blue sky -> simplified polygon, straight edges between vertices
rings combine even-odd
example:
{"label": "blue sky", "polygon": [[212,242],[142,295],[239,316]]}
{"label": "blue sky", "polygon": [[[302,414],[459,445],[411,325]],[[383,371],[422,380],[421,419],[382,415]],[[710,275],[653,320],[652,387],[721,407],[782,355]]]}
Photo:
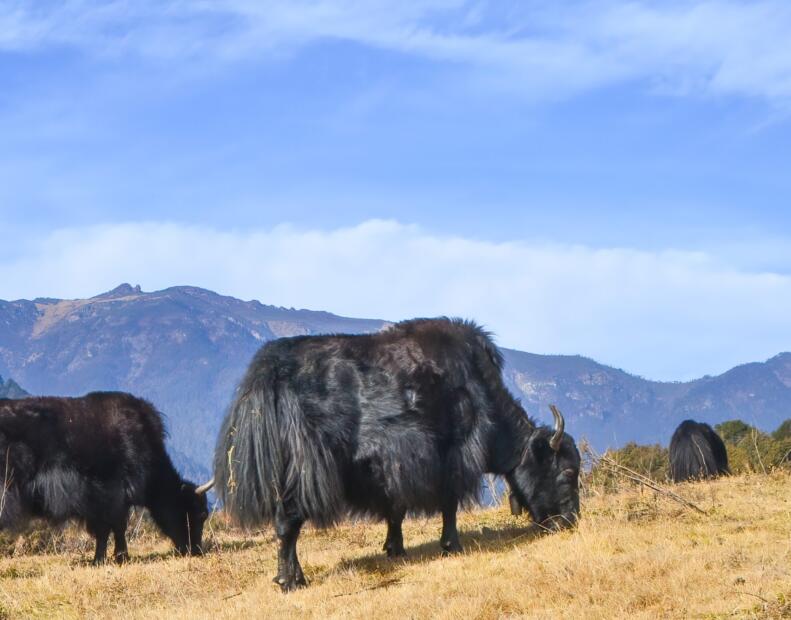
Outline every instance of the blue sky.
{"label": "blue sky", "polygon": [[92,295],[127,280],[148,290],[188,283],[270,303],[397,319],[416,315],[464,314],[491,326],[503,344],[538,352],[581,353],[653,378],[685,379],[791,349],[791,203],[791,45],[791,5],[783,1],[487,1],[425,0],[216,1],[28,2],[0,1],[0,225],[5,232],[0,249],[0,298]]}

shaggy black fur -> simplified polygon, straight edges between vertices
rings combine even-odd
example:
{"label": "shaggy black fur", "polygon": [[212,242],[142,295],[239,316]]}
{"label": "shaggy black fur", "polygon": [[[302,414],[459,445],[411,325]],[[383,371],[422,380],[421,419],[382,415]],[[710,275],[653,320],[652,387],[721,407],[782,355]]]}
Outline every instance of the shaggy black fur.
{"label": "shaggy black fur", "polygon": [[708,424],[696,422],[692,420],[686,420],[679,425],[672,437],[669,450],[670,456],[670,469],[671,479],[676,482],[690,480],[716,477],[723,474],[729,474],[728,460],[726,448],[722,440]]}
{"label": "shaggy black fur", "polygon": [[203,524],[208,514],[206,497],[195,493],[195,485],[181,479],[172,464],[164,445],[165,432],[161,415],[150,403],[125,393],[97,392],[78,398],[40,397],[0,401],[0,529],[23,526],[30,518],[41,518],[56,524],[73,518],[83,521],[96,540],[95,564],[105,560],[108,537],[113,532],[115,543],[114,558],[120,563],[128,557],[125,535],[130,505],[146,506],[155,522],[181,553],[200,554]]}
{"label": "shaggy black fur", "polygon": [[215,475],[219,493],[230,513],[247,526],[273,522],[281,543],[277,581],[285,591],[306,583],[296,555],[296,539],[305,520],[327,527],[351,512],[372,515],[389,523],[385,549],[390,557],[404,554],[401,523],[406,513],[443,514],[441,545],[447,552],[461,551],[456,525],[457,507],[477,499],[484,471],[506,476],[516,507],[526,507],[534,521],[556,527],[575,523],[579,509],[578,482],[580,458],[572,437],[564,434],[556,452],[549,446],[553,430],[536,426],[506,389],[501,377],[502,357],[487,333],[469,321],[442,319],[420,319],[401,323],[375,335],[346,335],[285,338],[265,344],[253,360],[221,429],[215,459]]}

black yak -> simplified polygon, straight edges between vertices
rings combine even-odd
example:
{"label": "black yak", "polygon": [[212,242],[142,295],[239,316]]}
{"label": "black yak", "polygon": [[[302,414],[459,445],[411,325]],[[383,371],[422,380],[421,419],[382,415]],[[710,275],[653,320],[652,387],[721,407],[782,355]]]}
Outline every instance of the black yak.
{"label": "black yak", "polygon": [[37,397],[0,401],[0,529],[21,527],[31,518],[41,518],[56,525],[72,518],[82,521],[96,541],[94,564],[105,561],[109,533],[114,535],[114,558],[120,564],[128,558],[125,534],[130,506],[145,506],[156,524],[182,554],[200,554],[203,525],[208,515],[206,490],[181,479],[172,464],[164,445],[165,431],[161,415],[150,403],[125,393],[97,392],[79,398]]}
{"label": "black yak", "polygon": [[484,471],[504,476],[510,489],[512,511],[527,509],[534,521],[552,529],[575,524],[579,510],[578,480],[580,457],[573,439],[564,433],[562,416],[555,409],[556,429],[536,425],[504,386],[501,373],[503,358],[487,333],[469,321],[442,319],[419,319],[400,323],[376,334],[292,337],[269,342],[259,350],[249,367],[221,429],[215,456],[215,473],[220,496],[230,514],[246,526],[273,522],[280,544],[276,581],[285,592],[306,583],[296,552],[296,542],[303,523],[308,520],[321,527],[333,524],[350,512],[384,519],[388,526],[384,549],[390,557],[404,555],[401,523],[407,513],[442,514],[441,547],[448,553],[462,551],[456,526],[457,507],[478,498]]}
{"label": "black yak", "polygon": [[677,428],[672,437],[669,450],[670,460],[670,475],[673,482],[716,477],[723,474],[729,474],[727,451],[721,438],[708,424],[696,422],[692,420],[685,420]]}

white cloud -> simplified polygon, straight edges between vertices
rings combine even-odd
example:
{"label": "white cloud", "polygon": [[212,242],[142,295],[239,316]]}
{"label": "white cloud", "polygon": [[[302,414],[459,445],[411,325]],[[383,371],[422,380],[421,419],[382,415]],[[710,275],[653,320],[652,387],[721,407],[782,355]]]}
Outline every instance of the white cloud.
{"label": "white cloud", "polygon": [[163,223],[140,223],[62,230],[26,245],[19,255],[0,258],[0,298],[48,296],[73,297],[91,296],[125,281],[153,290],[180,284],[198,285],[227,294],[278,305],[324,309],[351,316],[399,319],[416,316],[457,315],[476,319],[495,331],[501,344],[534,352],[583,354],[653,378],[678,379],[722,371],[740,362],[764,359],[791,346],[791,278],[780,274],[755,272],[730,266],[709,253],[681,251],[650,252],[626,248],[594,249],[590,247],[517,242],[497,243],[434,235],[420,228],[388,221],[369,221],[354,227],[327,231],[299,230],[285,226],[271,230],[225,231]]}
{"label": "white cloud", "polygon": [[0,50],[62,45],[79,47],[104,57],[131,53],[168,60],[221,60],[278,57],[307,44],[326,39],[345,40],[462,67],[466,79],[512,90],[535,98],[558,97],[629,80],[648,81],[657,92],[681,94],[750,96],[784,104],[791,95],[791,47],[786,44],[791,27],[791,6],[786,0],[738,1],[733,0],[657,1],[593,0],[552,4],[537,0],[470,2],[459,0],[272,0],[265,3],[251,0],[102,2],[71,0],[45,5],[18,0],[0,6]]}

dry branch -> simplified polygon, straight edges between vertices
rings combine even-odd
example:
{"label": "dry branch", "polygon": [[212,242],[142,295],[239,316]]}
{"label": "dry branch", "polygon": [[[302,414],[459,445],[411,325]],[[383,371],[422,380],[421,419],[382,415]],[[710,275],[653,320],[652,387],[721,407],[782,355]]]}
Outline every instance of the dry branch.
{"label": "dry branch", "polygon": [[5,469],[2,484],[0,487],[0,515],[1,517],[5,506],[7,492],[11,483],[10,460],[10,448],[7,448],[5,458]]}
{"label": "dry branch", "polygon": [[385,588],[385,589],[395,585],[401,585],[404,583],[398,578],[393,578],[381,582],[369,587],[364,588],[356,591],[337,594],[332,597],[335,598],[354,595],[378,589]]}
{"label": "dry branch", "polygon": [[496,484],[496,476],[492,474],[488,474],[486,477],[486,482],[493,500],[496,506],[500,506],[502,502],[500,495],[498,492]]}
{"label": "dry branch", "polygon": [[609,468],[614,473],[646,487],[704,515],[708,514],[707,512],[692,502],[675,493],[669,489],[662,486],[653,480],[619,463],[605,454],[601,455],[597,453],[589,446],[584,447],[595,464],[599,464]]}

